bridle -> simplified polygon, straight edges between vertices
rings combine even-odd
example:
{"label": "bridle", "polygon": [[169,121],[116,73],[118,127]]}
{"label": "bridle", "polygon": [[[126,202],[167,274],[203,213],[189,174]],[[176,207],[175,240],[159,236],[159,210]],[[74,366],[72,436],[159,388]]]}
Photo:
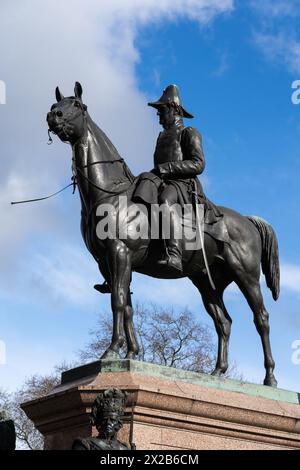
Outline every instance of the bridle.
{"label": "bridle", "polygon": [[[105,193],[109,195],[116,196],[123,193],[127,191],[129,187],[124,188],[119,191],[112,191],[105,188],[101,187],[93,182],[89,177],[84,174],[83,169],[88,168],[93,165],[104,164],[113,164],[118,162],[123,163],[123,168],[129,182],[131,185],[134,179],[128,170],[128,168],[123,158],[120,158],[112,160],[106,160],[88,163],[84,165],[80,166],[76,164],[74,156],[72,159],[72,182],[67,185],[58,191],[47,196],[38,198],[11,202],[11,206],[12,205],[35,202],[46,200],[55,196],[72,186],[73,188],[73,195],[78,185],[77,178],[77,172],[91,185],[100,191]],[[83,114],[84,122],[84,134],[87,127],[87,122],[86,109],[82,103],[82,102],[78,100],[81,110],[73,116],[68,119],[68,122],[72,121],[76,119]],[[56,134],[55,132],[48,128],[48,134],[49,138],[48,145],[52,144],[53,140],[50,133]],[[74,144],[75,146],[81,138]]]}
{"label": "bridle", "polygon": [[[88,108],[84,108],[84,106],[82,102],[78,100],[75,101],[79,104],[80,109],[78,113],[73,116],[71,116],[71,113],[66,114],[66,117],[70,116],[72,117],[68,118],[68,122],[72,121],[76,119],[82,114],[83,114],[84,120],[84,124],[86,127],[86,109]],[[53,142],[53,140],[50,134],[51,133],[55,135],[57,134],[52,130],[49,127],[48,129],[48,134],[49,138],[48,145],[51,145]]]}
{"label": "bridle", "polygon": [[[124,192],[129,188],[123,189],[120,191],[111,191],[96,184],[87,176],[86,176],[82,170],[85,168],[88,168],[93,165],[102,164],[111,164],[119,162],[124,164],[124,171],[130,183],[132,183],[132,179],[127,171],[127,167],[125,163],[123,158],[112,160],[106,160],[94,162],[89,163],[81,166],[77,165],[74,156],[72,159],[72,169],[73,177],[72,175],[73,187],[73,194],[78,186],[77,179],[77,172],[91,185],[97,189],[105,193],[112,195],[117,195]],[[86,134],[87,126],[87,118],[86,111],[87,109],[80,100],[75,100],[79,104],[80,110],[74,115],[66,114],[65,118],[68,122],[73,121],[83,114],[84,124],[84,134]],[[76,146],[82,137],[81,137],[75,142],[74,146]],[[48,131],[55,133],[55,132],[48,130]]]}

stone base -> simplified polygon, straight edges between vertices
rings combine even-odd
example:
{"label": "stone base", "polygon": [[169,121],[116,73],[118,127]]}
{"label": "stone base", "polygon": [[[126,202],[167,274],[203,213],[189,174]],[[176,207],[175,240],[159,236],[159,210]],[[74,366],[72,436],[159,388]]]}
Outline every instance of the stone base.
{"label": "stone base", "polygon": [[22,408],[45,438],[45,449],[49,450],[70,449],[74,438],[92,436],[96,431],[90,426],[88,414],[92,403],[100,391],[113,387],[128,391],[130,394],[123,427],[117,437],[122,441],[128,443],[130,439],[130,431],[137,449],[150,450],[196,450],[207,449],[246,450],[273,449],[300,449],[300,394],[264,386],[224,379],[131,360],[103,360],[62,373],[62,383],[46,397],[22,404]]}

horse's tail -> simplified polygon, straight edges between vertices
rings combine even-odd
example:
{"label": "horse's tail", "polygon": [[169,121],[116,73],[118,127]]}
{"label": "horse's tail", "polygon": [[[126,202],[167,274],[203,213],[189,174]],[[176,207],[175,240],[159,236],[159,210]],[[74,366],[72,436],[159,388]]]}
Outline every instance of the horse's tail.
{"label": "horse's tail", "polygon": [[276,235],[271,225],[260,217],[252,216],[246,217],[254,224],[258,231],[260,235],[262,243],[262,259],[261,257],[262,270],[265,276],[267,285],[270,289],[272,293],[273,297],[275,301],[278,299],[280,291],[280,277],[279,256],[278,243]]}

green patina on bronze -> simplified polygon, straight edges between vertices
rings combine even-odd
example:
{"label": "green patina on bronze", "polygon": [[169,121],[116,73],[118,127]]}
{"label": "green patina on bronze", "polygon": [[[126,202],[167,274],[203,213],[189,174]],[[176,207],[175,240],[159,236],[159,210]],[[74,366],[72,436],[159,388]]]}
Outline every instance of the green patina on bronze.
{"label": "green patina on bronze", "polygon": [[134,360],[111,358],[97,361],[67,371],[62,374],[62,385],[81,379],[111,372],[116,373],[129,372],[162,379],[182,382],[227,391],[241,393],[252,396],[260,397],[277,401],[295,404],[300,404],[300,393],[295,392],[282,389],[277,389],[263,385],[255,384],[226,378],[222,378],[200,373]]}
{"label": "green patina on bronze", "polygon": [[282,389],[277,389],[266,386],[224,378],[216,377],[205,374],[198,373],[144,362],[124,359],[125,360],[102,360],[100,366],[101,373],[114,372],[118,373],[123,372],[128,372],[137,373],[148,376],[160,378],[168,380],[187,382],[188,383],[221,390],[242,393],[258,397],[284,402],[296,404],[300,404],[300,393],[295,392]]}

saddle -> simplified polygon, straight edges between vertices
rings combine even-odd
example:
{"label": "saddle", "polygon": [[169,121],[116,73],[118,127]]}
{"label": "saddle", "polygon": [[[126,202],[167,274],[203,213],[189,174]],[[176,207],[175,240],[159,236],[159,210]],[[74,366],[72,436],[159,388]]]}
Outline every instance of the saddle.
{"label": "saddle", "polygon": [[[176,187],[178,195],[178,200],[181,205],[190,204],[197,200],[198,204],[204,204],[204,232],[208,234],[216,240],[225,243],[229,243],[230,241],[227,228],[225,223],[223,214],[218,206],[217,206],[204,195],[200,182],[197,177],[196,182],[196,188],[198,189],[195,200],[194,195],[194,186],[193,184],[189,190],[186,180],[168,180],[168,184],[172,184]],[[159,200],[159,193],[162,182],[161,178],[152,172],[143,172],[137,179],[135,183],[135,188],[132,197],[133,202],[142,203],[148,206],[152,204],[158,204]],[[195,219],[195,213],[194,214],[194,221]],[[195,211],[195,207],[192,208]]]}
{"label": "saddle", "polygon": [[[199,203],[204,205],[204,232],[208,234],[217,241],[225,243],[230,243],[228,232],[223,215],[218,206],[217,206],[204,196],[199,180],[197,178],[199,193],[197,199]],[[132,201],[136,203],[141,203],[149,207],[152,204],[158,204],[159,200],[159,194],[162,182],[161,178],[152,172],[144,172],[137,177],[133,183]],[[182,205],[185,203],[191,203],[189,195],[185,193],[180,185],[180,180],[174,180],[172,181],[168,181],[168,184],[174,184],[178,192],[179,200]],[[99,293],[104,294],[110,293],[111,291],[110,287],[106,281],[102,284],[96,284],[94,287]],[[193,222],[196,220],[194,207]]]}

